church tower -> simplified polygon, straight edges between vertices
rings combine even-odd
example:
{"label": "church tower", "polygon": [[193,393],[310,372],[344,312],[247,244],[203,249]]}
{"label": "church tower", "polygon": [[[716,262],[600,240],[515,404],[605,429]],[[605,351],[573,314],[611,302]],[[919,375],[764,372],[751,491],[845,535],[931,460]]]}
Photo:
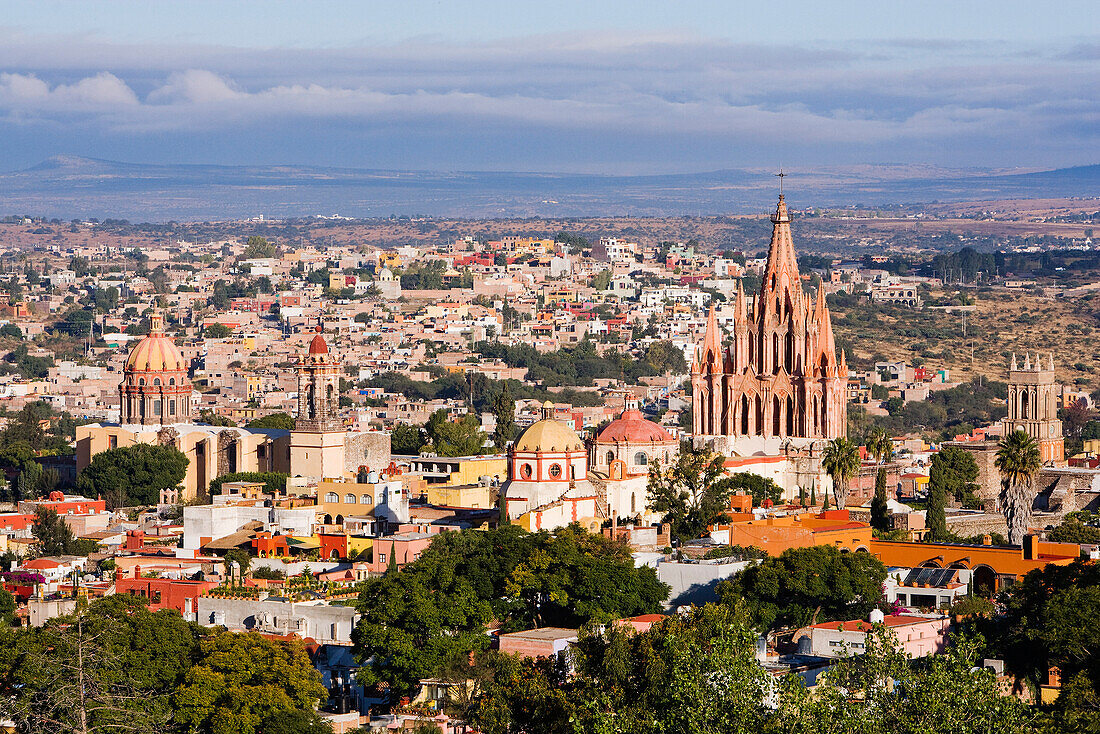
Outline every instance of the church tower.
{"label": "church tower", "polygon": [[831,316],[821,288],[812,300],[803,290],[790,229],[791,220],[784,197],[781,193],[772,221],[773,231],[760,290],[750,307],[740,286],[734,304],[732,346],[723,346],[723,334],[711,306],[705,336],[692,366],[693,431],[698,440],[726,439],[723,443],[734,452],[748,454],[779,449],[775,441],[832,439],[846,434],[847,410],[846,388],[848,369],[842,352],[839,359],[831,326]]}
{"label": "church tower", "polygon": [[339,476],[345,471],[345,431],[339,416],[339,389],[340,363],[330,352],[324,337],[319,331],[313,338],[306,353],[297,360],[298,409],[294,429],[291,433],[290,469],[292,474],[314,479]]}
{"label": "church tower", "polygon": [[1052,352],[1045,365],[1039,354],[1026,353],[1022,365],[1013,353],[1008,375],[1008,416],[1004,421],[1005,433],[1022,430],[1034,439],[1039,445],[1041,460],[1045,463],[1064,463],[1064,441],[1061,421],[1057,418],[1058,404],[1058,387],[1055,381],[1055,368]]}

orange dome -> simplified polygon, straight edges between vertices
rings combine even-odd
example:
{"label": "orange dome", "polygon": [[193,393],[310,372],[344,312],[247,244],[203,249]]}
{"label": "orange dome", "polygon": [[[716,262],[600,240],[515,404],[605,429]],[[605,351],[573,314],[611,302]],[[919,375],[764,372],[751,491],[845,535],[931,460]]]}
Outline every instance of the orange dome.
{"label": "orange dome", "polygon": [[641,443],[674,442],[675,440],[667,431],[655,423],[646,419],[640,411],[632,409],[623,411],[620,417],[608,424],[598,436],[597,442],[626,442]]}
{"label": "orange dome", "polygon": [[153,315],[150,333],[140,340],[130,353],[125,365],[125,371],[186,371],[188,366],[172,339],[163,333],[161,326],[161,320],[159,315]]}
{"label": "orange dome", "polygon": [[319,354],[329,354],[327,343],[322,334],[318,333],[312,340],[309,346],[308,354],[312,355]]}

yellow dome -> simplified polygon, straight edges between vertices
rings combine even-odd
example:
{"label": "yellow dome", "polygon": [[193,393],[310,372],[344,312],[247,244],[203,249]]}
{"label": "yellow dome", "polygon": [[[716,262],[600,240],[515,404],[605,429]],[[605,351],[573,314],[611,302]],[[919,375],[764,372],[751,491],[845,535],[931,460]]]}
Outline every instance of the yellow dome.
{"label": "yellow dome", "polygon": [[129,355],[125,367],[125,371],[186,371],[188,366],[172,339],[164,334],[161,328],[161,322],[159,315],[153,317],[150,333],[138,342]]}
{"label": "yellow dome", "polygon": [[514,450],[524,452],[557,452],[583,450],[583,442],[575,432],[563,424],[554,420],[544,419],[533,424],[524,431],[515,442]]}

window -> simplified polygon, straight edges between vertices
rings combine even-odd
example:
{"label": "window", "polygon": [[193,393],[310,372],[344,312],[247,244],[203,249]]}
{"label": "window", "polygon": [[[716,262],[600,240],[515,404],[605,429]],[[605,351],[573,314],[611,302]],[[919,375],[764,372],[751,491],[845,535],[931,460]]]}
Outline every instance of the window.
{"label": "window", "polygon": [[549,467],[549,474],[551,478],[556,479],[560,478],[562,474],[562,469],[560,465],[555,463]]}
{"label": "window", "polygon": [[642,466],[646,466],[648,463],[648,459],[647,455],[643,452],[639,452],[635,454],[634,461],[636,465]]}
{"label": "window", "polygon": [[154,378],[153,383],[154,386],[159,386],[161,385],[161,381],[159,377],[158,378]]}
{"label": "window", "polygon": [[110,435],[108,438],[108,448],[113,449],[118,448],[118,439],[117,435]]}
{"label": "window", "polygon": [[173,386],[176,384],[175,379],[174,377],[169,379],[169,383],[167,383],[171,386]]}
{"label": "window", "polygon": [[521,465],[520,472],[522,478],[526,479],[530,479],[532,475],[532,468],[530,464],[524,463],[526,464]]}
{"label": "window", "polygon": [[350,493],[345,495],[344,502],[347,504],[356,504],[356,496]]}
{"label": "window", "polygon": [[330,503],[339,503],[339,498],[337,494],[333,492],[330,492],[325,495],[325,502]]}
{"label": "window", "polygon": [[139,386],[144,386],[145,384],[145,378],[139,378],[138,382]]}
{"label": "window", "polygon": [[169,400],[169,415],[174,416],[176,415],[176,400]]}
{"label": "window", "polygon": [[379,562],[383,564],[387,563],[387,557],[385,553],[381,553],[380,555],[379,553]]}
{"label": "window", "polygon": [[360,503],[366,505],[372,504],[372,499],[371,495],[367,494],[363,494],[360,499]]}
{"label": "window", "polygon": [[613,462],[614,458],[614,454],[612,451],[608,451],[606,455],[606,460],[609,465]]}
{"label": "window", "polygon": [[156,417],[162,415],[162,402],[159,398],[153,401],[153,413]]}

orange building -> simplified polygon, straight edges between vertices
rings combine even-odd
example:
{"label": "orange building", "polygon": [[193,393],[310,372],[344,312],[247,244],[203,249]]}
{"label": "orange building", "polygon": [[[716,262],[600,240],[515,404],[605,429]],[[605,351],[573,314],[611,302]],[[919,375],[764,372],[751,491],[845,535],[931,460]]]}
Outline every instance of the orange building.
{"label": "orange building", "polygon": [[[735,518],[730,524],[712,526],[711,531],[730,545],[753,546],[775,556],[789,549],[823,545],[830,545],[846,551],[869,551],[872,543],[872,530],[868,523],[851,520],[847,510],[832,510],[819,513],[808,513],[752,519]],[[721,537],[728,532],[728,539]]]}
{"label": "orange building", "polygon": [[919,567],[968,569],[973,571],[973,588],[977,590],[984,587],[993,591],[1020,579],[1030,571],[1043,568],[1048,564],[1069,565],[1080,556],[1080,548],[1077,544],[1044,542],[1035,533],[1025,536],[1023,547],[1008,546],[945,544],[871,540],[870,551],[887,567],[915,568]]}

